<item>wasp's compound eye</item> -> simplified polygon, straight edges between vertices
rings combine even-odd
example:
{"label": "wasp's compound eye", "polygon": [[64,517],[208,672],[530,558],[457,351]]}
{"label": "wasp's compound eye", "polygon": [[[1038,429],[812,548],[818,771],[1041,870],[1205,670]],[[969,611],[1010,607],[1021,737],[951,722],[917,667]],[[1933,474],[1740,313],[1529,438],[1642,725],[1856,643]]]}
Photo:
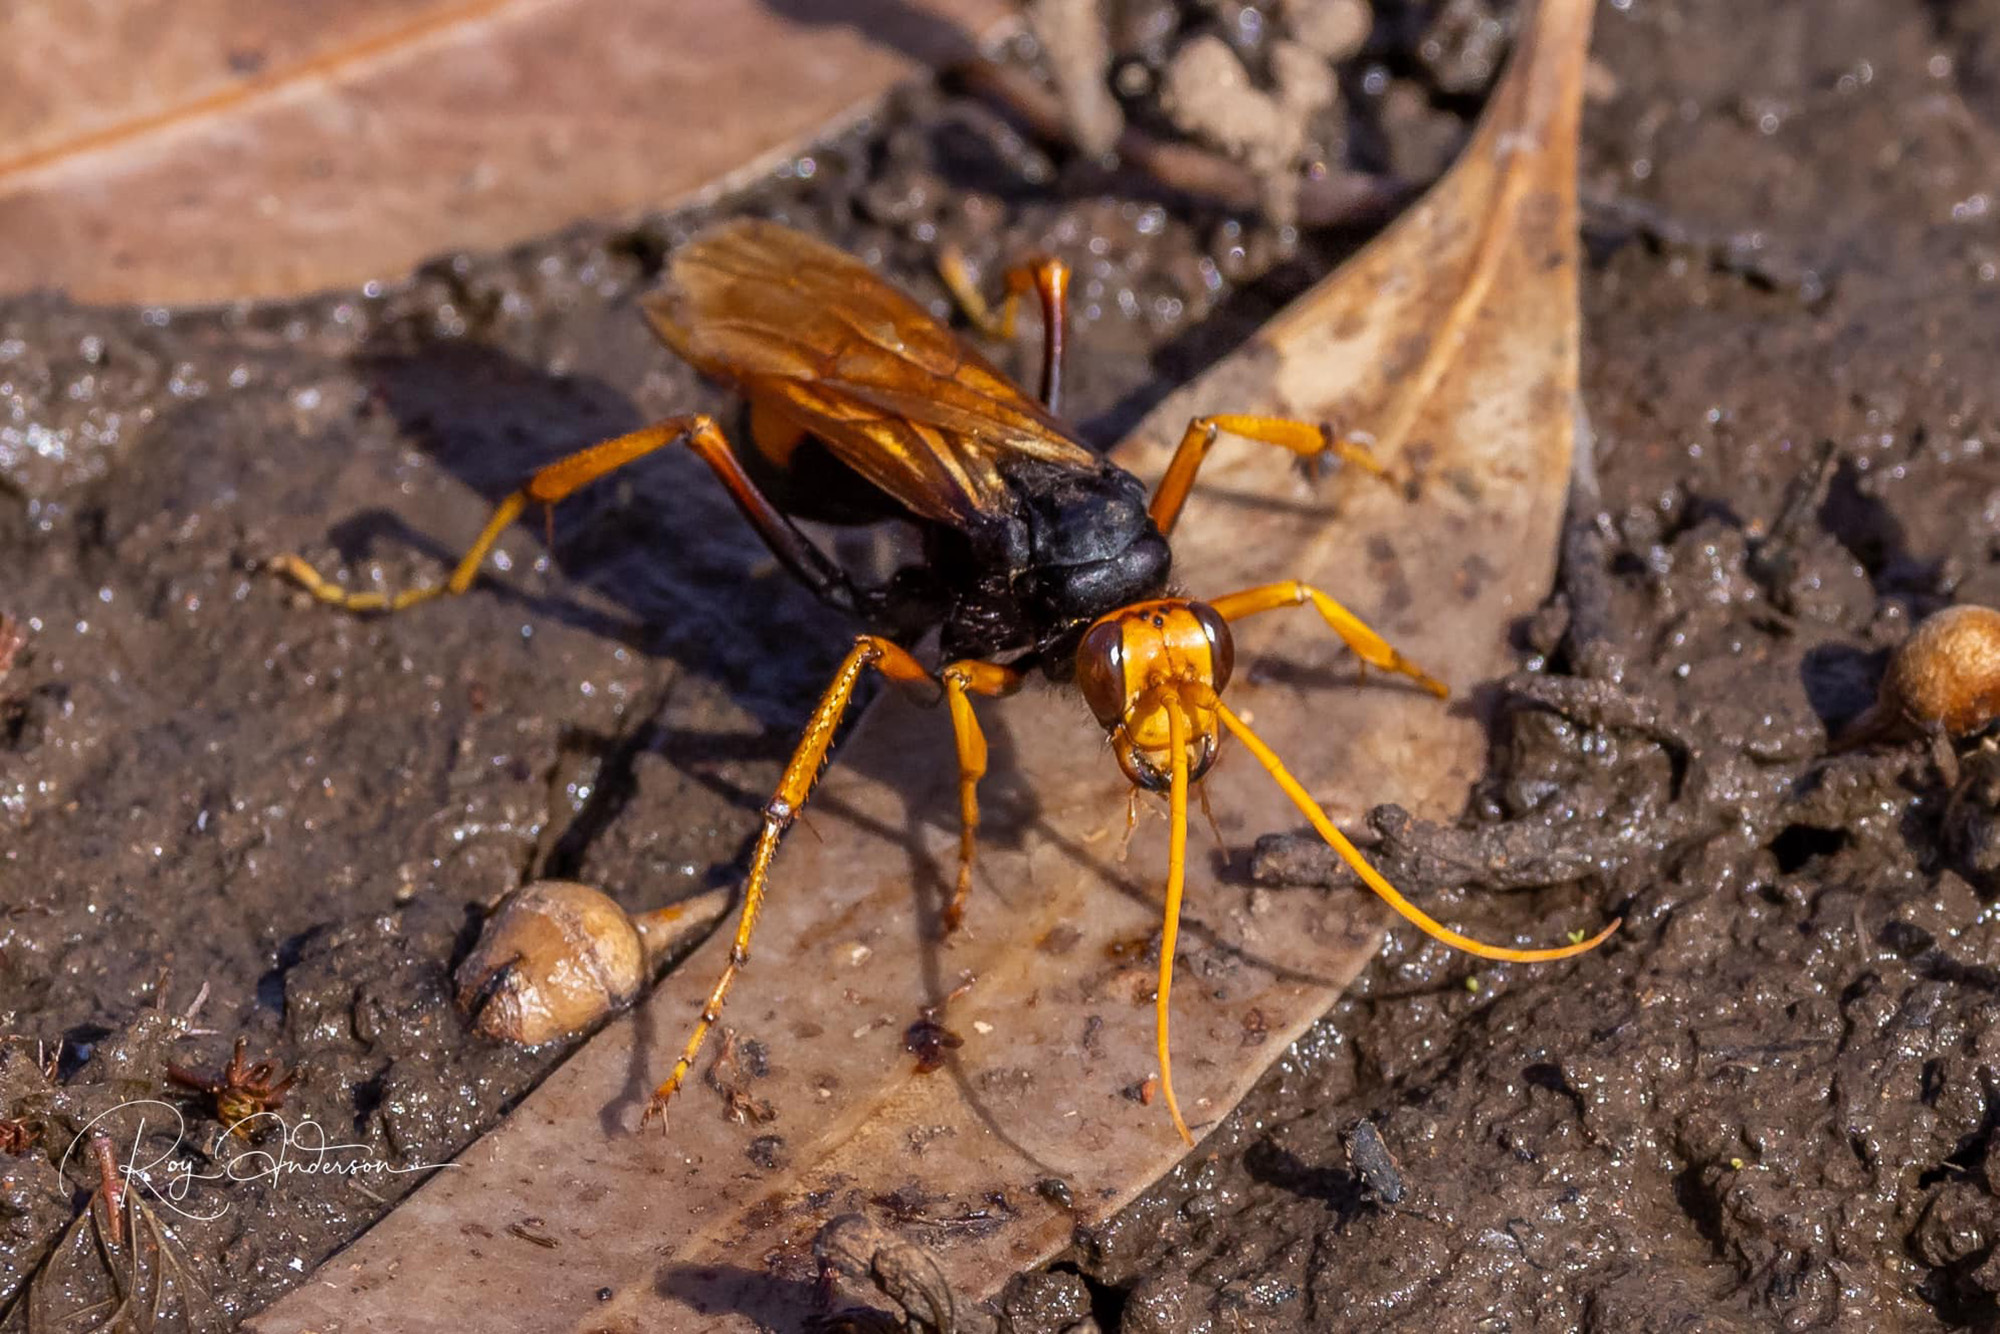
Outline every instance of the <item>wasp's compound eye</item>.
{"label": "wasp's compound eye", "polygon": [[1213,678],[1210,684],[1218,693],[1228,685],[1233,669],[1233,637],[1227,623],[1214,608],[1204,603],[1194,602],[1189,604],[1189,609],[1200,625],[1209,644]]}
{"label": "wasp's compound eye", "polygon": [[1126,693],[1123,628],[1116,620],[1106,620],[1092,626],[1080,642],[1076,658],[1076,680],[1086,702],[1100,723],[1108,729],[1116,725],[1123,719],[1127,701]]}

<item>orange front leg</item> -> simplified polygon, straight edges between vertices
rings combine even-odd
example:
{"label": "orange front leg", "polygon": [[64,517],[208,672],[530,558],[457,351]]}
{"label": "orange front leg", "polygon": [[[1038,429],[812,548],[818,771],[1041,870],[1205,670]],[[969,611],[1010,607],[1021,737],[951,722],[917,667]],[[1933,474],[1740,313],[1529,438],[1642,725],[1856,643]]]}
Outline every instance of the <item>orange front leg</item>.
{"label": "orange front leg", "polygon": [[[749,945],[767,890],[771,867],[783,836],[807,802],[826,763],[831,745],[864,671],[872,669],[899,685],[936,688],[940,682],[905,650],[886,639],[867,635],[858,637],[814,711],[764,813],[764,824],[752,856],[734,942],[725,968],[706,999],[682,1054],[654,1093],[643,1117],[648,1121],[663,1115],[668,1103],[681,1086],[718,1018],[737,975],[749,961]],[[985,744],[966,694],[1004,695],[1019,687],[1021,674],[996,664],[965,660],[949,665],[941,676],[958,743],[963,829],[959,889],[946,923],[953,926],[969,883],[973,840],[979,823],[974,788],[985,767]]]}
{"label": "orange front leg", "polygon": [[1331,427],[1282,418],[1246,415],[1199,416],[1191,421],[1153,497],[1149,512],[1161,534],[1170,534],[1191,491],[1199,469],[1220,435],[1226,433],[1287,449],[1307,460],[1333,455],[1386,479],[1389,473],[1360,442],[1335,432]]}
{"label": "orange front leg", "polygon": [[1002,665],[965,659],[948,665],[941,673],[954,730],[958,759],[961,820],[959,863],[954,895],[942,914],[942,926],[947,934],[959,927],[971,885],[979,818],[976,786],[987,770],[987,746],[969,698],[972,693],[993,697],[1010,695],[1021,686],[1022,673]]}
{"label": "orange front leg", "polygon": [[1330,627],[1365,664],[1408,676],[1439,698],[1448,697],[1448,688],[1401,654],[1378,633],[1332,597],[1311,586],[1296,580],[1256,587],[1214,599],[1209,604],[1227,621],[1232,622],[1260,612],[1312,603]]}

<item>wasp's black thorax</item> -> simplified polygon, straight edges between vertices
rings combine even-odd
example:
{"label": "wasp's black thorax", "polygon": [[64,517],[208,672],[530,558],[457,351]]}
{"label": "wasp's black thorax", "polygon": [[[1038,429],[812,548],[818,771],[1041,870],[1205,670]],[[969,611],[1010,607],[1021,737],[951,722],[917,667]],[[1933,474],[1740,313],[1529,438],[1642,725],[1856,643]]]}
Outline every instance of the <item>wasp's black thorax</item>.
{"label": "wasp's black thorax", "polygon": [[932,559],[943,567],[957,566],[963,577],[944,625],[941,647],[945,658],[1030,658],[1056,679],[1067,679],[1077,639],[1090,622],[1119,607],[1163,593],[1170,572],[1171,551],[1147,512],[1146,496],[1139,479],[1107,463],[1089,471],[1025,460],[1012,465],[1005,476],[1018,502],[1012,515],[997,516],[967,533],[941,532]]}

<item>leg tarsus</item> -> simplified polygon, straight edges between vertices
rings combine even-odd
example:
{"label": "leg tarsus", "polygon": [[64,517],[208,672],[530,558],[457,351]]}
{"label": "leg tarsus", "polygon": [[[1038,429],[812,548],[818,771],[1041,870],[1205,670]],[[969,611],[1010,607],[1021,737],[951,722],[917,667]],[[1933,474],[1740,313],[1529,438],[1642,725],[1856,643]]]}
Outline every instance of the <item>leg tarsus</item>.
{"label": "leg tarsus", "polygon": [[354,613],[386,613],[399,611],[440,596],[462,594],[472,585],[486,556],[501,534],[519,516],[526,504],[524,495],[518,491],[499,502],[481,534],[444,583],[420,585],[391,594],[375,591],[350,591],[325,578],[300,556],[288,553],[274,558],[269,565],[276,573],[292,581],[320,602]]}

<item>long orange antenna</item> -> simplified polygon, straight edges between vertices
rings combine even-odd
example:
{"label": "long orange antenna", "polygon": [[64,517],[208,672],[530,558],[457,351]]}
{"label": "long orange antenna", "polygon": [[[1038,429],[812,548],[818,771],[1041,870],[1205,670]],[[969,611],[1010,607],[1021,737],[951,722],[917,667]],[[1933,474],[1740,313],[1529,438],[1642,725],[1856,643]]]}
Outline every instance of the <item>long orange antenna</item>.
{"label": "long orange antenna", "polygon": [[[1394,888],[1358,851],[1263,742],[1219,699],[1215,705],[1222,722],[1265,768],[1321,836],[1368,887],[1406,919],[1433,938],[1478,957],[1508,962],[1546,962],[1572,957],[1596,948],[1620,926],[1622,919],[1615,919],[1589,940],[1559,948],[1523,949],[1491,945],[1456,932],[1431,918]],[[1176,886],[1170,886],[1169,911],[1177,909]]]}
{"label": "long orange antenna", "polygon": [[1168,713],[1171,762],[1169,862],[1156,1003],[1156,1036],[1162,1086],[1167,1107],[1179,1135],[1190,1148],[1196,1143],[1180,1111],[1172,1082],[1169,1037],[1170,1007],[1169,1003],[1185,875],[1188,805],[1188,770],[1186,753],[1189,723],[1178,700],[1169,691],[1164,701]]}

